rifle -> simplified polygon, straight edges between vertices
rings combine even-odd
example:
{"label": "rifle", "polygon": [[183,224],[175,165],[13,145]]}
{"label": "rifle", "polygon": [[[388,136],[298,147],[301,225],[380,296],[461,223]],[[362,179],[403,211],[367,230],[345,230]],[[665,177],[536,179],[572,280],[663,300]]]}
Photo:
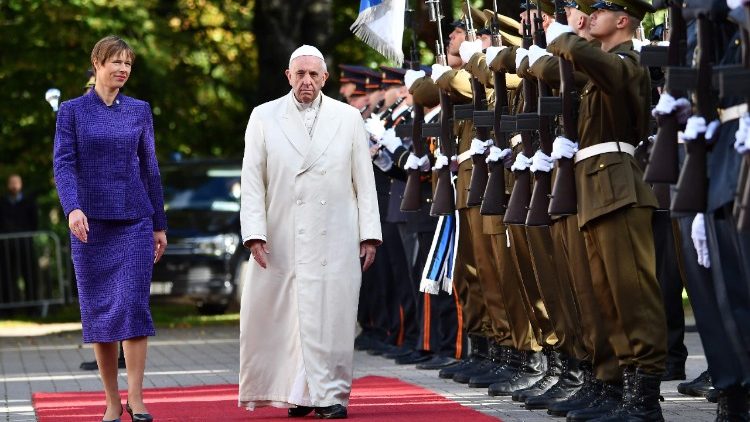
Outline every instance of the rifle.
{"label": "rifle", "polygon": [[[744,26],[742,20],[750,18],[750,4],[746,3],[743,7],[745,16],[739,16],[738,23],[741,38],[742,50],[742,65],[743,71],[739,74],[730,76],[726,74],[722,74],[720,79],[721,91],[721,96],[738,95],[745,95],[747,104],[750,104],[750,44],[750,29]],[[737,226],[737,231],[744,232],[750,231],[750,153],[744,153],[739,175],[735,200],[733,213]]]}
{"label": "rifle", "polygon": [[[486,186],[480,212],[484,215],[501,215],[505,213],[507,206],[507,197],[505,191],[505,169],[503,160],[488,163],[489,176]],[[492,71],[495,91],[495,106],[492,118],[495,145],[503,150],[509,148],[509,142],[507,138],[507,133],[502,126],[502,116],[508,114],[508,93],[505,76],[505,72]],[[493,0],[493,17],[491,25],[492,41],[492,46],[501,46],[501,40],[499,28],[497,1]],[[478,124],[475,118],[475,125]]]}
{"label": "rifle", "polygon": [[[684,97],[686,86],[691,82],[685,80],[693,75],[689,72],[685,72],[685,68],[687,36],[686,23],[682,15],[681,2],[676,0],[668,1],[669,10],[668,21],[670,22],[669,47],[643,46],[641,53],[641,64],[645,66],[668,66],[664,90],[676,98]],[[678,180],[679,170],[678,147],[677,134],[680,126],[675,112],[669,114],[656,116],[658,130],[650,152],[649,160],[644,173],[644,181],[655,184],[660,183],[674,184]]]}
{"label": "rifle", "polygon": [[[527,208],[531,198],[531,175],[529,169],[515,171],[515,181],[504,219],[504,224],[525,224],[527,215]],[[521,132],[522,146],[522,153],[527,157],[532,157],[534,152],[531,132],[538,128],[538,116],[534,111],[536,104],[533,81],[528,78],[524,78],[522,87],[524,98],[524,108],[523,113],[516,116],[516,129]],[[523,24],[523,30],[522,47],[527,49],[532,45],[531,22],[530,4],[526,2],[526,18]]]}
{"label": "rifle", "polygon": [[[485,154],[474,154],[472,157],[472,172],[470,182],[469,192],[467,198],[467,206],[477,206],[481,205],[483,196],[488,180],[488,166],[485,160]],[[487,109],[486,92],[480,81],[476,77],[471,77],[471,83],[473,94],[473,112],[480,112]],[[465,20],[466,24],[467,40],[472,42],[476,40],[476,31],[473,24],[473,19],[471,15],[471,6],[469,0],[466,0],[466,9]],[[490,139],[488,127],[475,127],[477,138],[483,141]]]}
{"label": "rifle", "polygon": [[[676,193],[672,199],[670,210],[676,212],[704,212],[706,208],[708,184],[707,171],[707,148],[704,134],[700,134],[696,139],[685,144],[686,152],[686,158],[676,186]],[[697,49],[698,54],[696,69],[695,107],[698,115],[702,116],[708,121],[712,121],[716,113],[713,108],[711,83],[712,79],[712,24],[709,20],[708,10],[699,10],[696,19],[698,44]]]}
{"label": "rifle", "polygon": [[[551,173],[538,171],[534,173],[535,181],[525,224],[529,226],[542,226],[550,224],[550,216],[548,212],[551,190]],[[539,127],[540,149],[543,153],[549,156],[552,151],[552,130],[550,116],[544,115],[539,115]],[[546,50],[546,38],[542,27],[541,6],[540,0],[537,0],[537,13],[535,16],[535,28],[534,41],[535,45]],[[544,81],[538,80],[538,98],[540,102],[543,98],[551,96],[551,89]],[[537,104],[537,110],[539,110],[539,104]]]}
{"label": "rifle", "polygon": [[[417,211],[421,208],[420,169],[409,169],[405,188],[400,208],[401,211]],[[413,150],[415,155],[420,158],[426,154],[426,148],[422,133],[422,128],[424,121],[424,106],[413,104],[414,116],[411,133]],[[419,70],[420,64],[420,59],[417,42],[416,26],[414,16],[414,10],[410,9],[406,11],[407,26],[411,28],[412,36],[411,59],[411,70]]]}
{"label": "rifle", "polygon": [[[433,197],[433,203],[430,212],[432,216],[443,215],[452,215],[455,211],[455,194],[451,179],[450,162],[437,171],[437,181]],[[439,145],[441,153],[447,157],[449,161],[454,154],[452,119],[453,105],[447,93],[441,90],[440,95],[441,112]],[[436,41],[436,63],[443,65],[448,65],[440,22],[443,17],[440,6],[440,0],[426,0],[425,2],[428,7],[430,21],[437,24],[438,37]]]}
{"label": "rifle", "polygon": [[[559,158],[557,162],[557,169],[550,198],[548,210],[550,215],[571,215],[577,213],[577,196],[572,158]],[[568,139],[578,140],[577,121],[577,92],[574,81],[572,62],[560,56],[559,60],[560,76],[560,93],[563,135]],[[556,22],[567,25],[567,19],[564,7],[564,0],[555,0],[556,16]],[[543,107],[540,97],[540,113]]]}

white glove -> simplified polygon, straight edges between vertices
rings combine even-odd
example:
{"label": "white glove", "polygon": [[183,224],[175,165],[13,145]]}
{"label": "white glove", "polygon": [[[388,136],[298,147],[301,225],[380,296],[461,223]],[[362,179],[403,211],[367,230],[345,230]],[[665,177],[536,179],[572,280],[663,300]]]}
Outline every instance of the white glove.
{"label": "white glove", "polygon": [[742,0],[727,0],[727,5],[731,11],[737,8],[742,6],[744,1]]}
{"label": "white glove", "polygon": [[701,133],[705,133],[707,129],[706,122],[704,118],[699,116],[691,116],[687,121],[686,128],[679,137],[683,142],[687,142],[694,141]]}
{"label": "white glove", "polygon": [[503,49],[507,48],[507,46],[491,46],[486,49],[486,63],[489,65]]}
{"label": "white glove", "polygon": [[536,61],[540,58],[544,56],[552,56],[552,54],[548,52],[544,49],[536,45],[532,45],[529,49],[528,53],[529,61],[529,66],[533,66]]}
{"label": "white glove", "polygon": [[550,44],[561,35],[568,33],[572,33],[573,29],[570,26],[561,24],[557,22],[552,22],[548,27],[546,31],[546,41],[548,46]]}
{"label": "white glove", "polygon": [[393,161],[389,154],[384,153],[380,151],[377,157],[373,159],[373,163],[384,172],[388,172],[392,167]]}
{"label": "white glove", "polygon": [[408,90],[416,80],[422,78],[427,74],[422,70],[417,71],[410,69],[405,72],[404,78],[404,82],[407,89]]}
{"label": "white glove", "polygon": [[528,56],[528,50],[524,48],[519,48],[516,50],[515,65],[517,70],[520,66],[524,58]]}
{"label": "white glove", "polygon": [[426,154],[420,158],[415,155],[414,153],[410,153],[404,166],[404,170],[415,170],[426,171],[430,170],[428,157]]}
{"label": "white glove", "polygon": [[533,173],[540,172],[551,172],[553,165],[553,161],[551,157],[542,152],[542,150],[537,150],[532,159],[532,163],[530,169]]}
{"label": "white glove", "polygon": [[492,140],[482,141],[476,138],[474,138],[471,143],[470,150],[472,155],[483,155],[488,147],[492,146],[493,142]]}
{"label": "white glove", "polygon": [[660,96],[659,101],[652,111],[652,116],[656,117],[659,115],[666,115],[675,112],[679,123],[684,124],[690,116],[691,110],[691,103],[685,98],[676,99],[664,91]]}
{"label": "white glove", "polygon": [[643,46],[648,44],[647,42],[643,42],[635,38],[631,39],[631,40],[633,44],[633,49],[638,52],[640,53]]}
{"label": "white glove", "polygon": [[379,119],[374,117],[370,117],[365,120],[365,128],[374,138],[379,139],[384,135],[385,129],[383,122]]}
{"label": "white glove", "polygon": [[482,39],[478,39],[474,41],[464,41],[460,44],[459,49],[459,54],[461,58],[464,63],[468,63],[472,56],[476,53],[482,51]]}
{"label": "white glove", "polygon": [[433,81],[437,81],[444,73],[452,69],[451,68],[451,67],[443,65],[437,64],[437,63],[432,65],[432,70],[431,77]]}
{"label": "white glove", "polygon": [[713,138],[721,123],[718,119],[711,121],[707,126],[705,135],[705,139],[707,142],[713,140]]}
{"label": "white glove", "polygon": [[744,154],[750,151],[750,115],[746,111],[741,117],[739,123],[739,128],[735,134],[735,140],[734,147],[739,154]]}
{"label": "white glove", "polygon": [[532,159],[527,157],[522,153],[518,153],[516,157],[514,164],[511,166],[511,170],[516,171],[516,170],[520,171],[528,169],[532,163]]}
{"label": "white glove", "polygon": [[558,160],[562,158],[572,158],[578,150],[578,143],[570,140],[562,136],[558,136],[553,143],[553,149],[550,157],[554,160]]}
{"label": "white glove", "polygon": [[435,153],[435,157],[436,159],[434,165],[433,170],[439,170],[448,165],[449,163],[448,157],[444,155],[438,150]]}
{"label": "white glove", "polygon": [[705,230],[705,223],[704,214],[698,213],[692,222],[691,231],[691,236],[697,255],[698,264],[706,268],[710,268],[710,262],[708,245]]}
{"label": "white glove", "polygon": [[499,161],[513,153],[510,148],[502,149],[494,146],[490,146],[490,151],[488,156],[485,161],[488,163],[495,162]]}
{"label": "white glove", "polygon": [[390,153],[394,153],[396,149],[400,146],[402,146],[402,142],[400,138],[396,136],[394,128],[390,128],[385,130],[379,144],[385,147]]}
{"label": "white glove", "polygon": [[657,46],[661,46],[668,47],[670,44],[671,43],[667,40],[663,41],[659,41],[657,42]]}

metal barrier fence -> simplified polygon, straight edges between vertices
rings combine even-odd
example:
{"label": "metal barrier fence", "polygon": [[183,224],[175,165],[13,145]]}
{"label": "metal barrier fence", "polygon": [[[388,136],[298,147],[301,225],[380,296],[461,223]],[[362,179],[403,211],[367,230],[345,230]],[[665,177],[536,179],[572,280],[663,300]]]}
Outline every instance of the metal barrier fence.
{"label": "metal barrier fence", "polygon": [[68,292],[66,292],[67,282],[64,276],[63,266],[66,262],[63,258],[60,239],[53,231],[35,231],[0,234],[0,309],[8,309],[28,307],[40,307],[42,316],[46,316],[49,305],[66,303]]}

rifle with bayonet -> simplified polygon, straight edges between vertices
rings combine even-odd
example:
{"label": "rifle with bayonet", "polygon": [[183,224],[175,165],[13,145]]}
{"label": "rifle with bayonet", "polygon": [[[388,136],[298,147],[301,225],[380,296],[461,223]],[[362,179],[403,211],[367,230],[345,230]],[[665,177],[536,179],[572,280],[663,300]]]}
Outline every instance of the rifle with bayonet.
{"label": "rifle with bayonet", "polygon": [[[539,119],[535,111],[536,105],[536,90],[533,81],[529,78],[524,78],[522,82],[522,92],[524,96],[524,104],[523,113],[516,115],[516,129],[520,132],[522,141],[522,154],[528,158],[532,157],[534,152],[532,136],[532,132],[538,128]],[[527,215],[528,207],[531,197],[531,176],[529,168],[522,170],[514,170],[515,181],[503,222],[507,224],[525,224]],[[528,50],[532,44],[531,18],[530,3],[526,3],[526,18],[523,25],[522,47]]]}
{"label": "rifle with bayonet", "polygon": [[[480,211],[484,215],[501,215],[505,213],[508,200],[505,190],[505,169],[503,160],[488,163],[489,175]],[[508,133],[502,126],[502,117],[509,114],[508,95],[505,72],[493,71],[493,75],[495,98],[495,106],[492,119],[494,134],[494,145],[503,150],[509,148]],[[496,47],[501,45],[500,27],[498,17],[497,0],[493,0],[493,18],[491,22],[492,45]],[[479,124],[475,118],[475,125]]]}
{"label": "rifle with bayonet", "polygon": [[[451,179],[450,161],[455,152],[452,123],[453,104],[445,90],[440,90],[440,99],[441,111],[439,144],[440,152],[448,159],[448,163],[437,170],[437,180],[430,215],[452,215],[455,211],[455,194]],[[435,22],[438,34],[436,42],[436,62],[447,67],[447,59],[440,22],[443,17],[440,5],[440,0],[426,0],[425,2],[428,7],[430,21]]]}
{"label": "rifle with bayonet", "polygon": [[[477,206],[481,205],[483,196],[488,180],[488,166],[485,160],[485,154],[474,154],[471,158],[473,163],[469,191],[467,198],[467,206]],[[486,92],[484,86],[476,77],[471,77],[471,83],[473,94],[473,109],[474,113],[487,110]],[[466,29],[466,39],[471,42],[476,41],[476,32],[471,14],[471,6],[469,0],[466,0],[466,11],[465,15]],[[475,127],[476,136],[479,140],[484,142],[490,139],[488,127]]]}
{"label": "rifle with bayonet", "polygon": [[[551,190],[551,172],[537,171],[534,174],[534,186],[532,195],[530,200],[528,212],[525,224],[529,226],[541,226],[550,224],[550,216],[548,212]],[[548,156],[552,154],[552,126],[551,117],[547,115],[539,115],[539,128],[540,150]],[[544,31],[542,27],[541,5],[541,1],[537,0],[537,12],[534,19],[535,23],[534,43],[538,48],[546,49],[546,40]],[[541,99],[551,96],[551,90],[547,83],[541,80],[537,82],[538,90],[538,98]],[[536,109],[539,110],[538,104]]]}
{"label": "rifle with bayonet", "polygon": [[[405,188],[400,208],[401,211],[418,211],[421,207],[421,192],[420,169],[409,169]],[[423,157],[427,153],[422,131],[424,120],[424,107],[415,103],[413,106],[414,115],[411,134],[413,151],[414,155],[419,158]],[[420,67],[420,59],[417,41],[416,26],[414,16],[414,9],[406,10],[407,27],[411,28],[412,35],[411,58],[411,69],[417,71]]]}
{"label": "rifle with bayonet", "polygon": [[[577,213],[577,196],[572,158],[564,158],[557,159],[557,168],[550,198],[548,210],[550,215],[571,215]],[[578,140],[577,119],[577,112],[578,106],[577,102],[578,94],[575,86],[572,62],[559,56],[560,80],[560,93],[563,135],[574,142]],[[556,22],[567,25],[567,20],[563,0],[555,0],[556,16]],[[539,106],[541,112],[542,106],[541,102]]]}

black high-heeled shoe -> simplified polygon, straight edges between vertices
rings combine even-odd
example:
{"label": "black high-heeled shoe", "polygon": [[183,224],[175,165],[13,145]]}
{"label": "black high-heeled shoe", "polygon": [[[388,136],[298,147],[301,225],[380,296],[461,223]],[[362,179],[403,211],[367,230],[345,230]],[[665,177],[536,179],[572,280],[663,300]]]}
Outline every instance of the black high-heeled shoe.
{"label": "black high-heeled shoe", "polygon": [[130,415],[133,422],[152,422],[153,418],[151,414],[147,413],[133,413],[132,409],[127,401],[125,409],[129,414]]}
{"label": "black high-heeled shoe", "polygon": [[[121,422],[121,417],[123,413],[123,408],[121,404],[121,409],[120,416],[117,418],[113,420],[106,420],[102,419],[102,422]],[[106,413],[106,410],[105,411]]]}

